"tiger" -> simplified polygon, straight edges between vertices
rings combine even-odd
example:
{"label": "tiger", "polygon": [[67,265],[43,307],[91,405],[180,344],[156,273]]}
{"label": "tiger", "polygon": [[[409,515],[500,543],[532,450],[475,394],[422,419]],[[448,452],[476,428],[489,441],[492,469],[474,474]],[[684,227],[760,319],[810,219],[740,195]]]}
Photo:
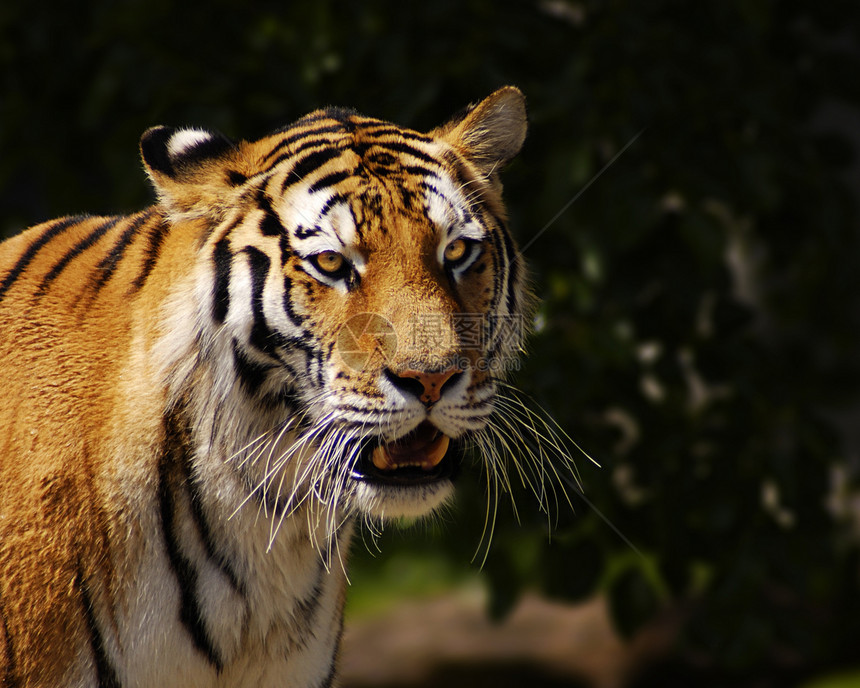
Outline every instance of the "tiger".
{"label": "tiger", "polygon": [[[522,91],[507,85],[426,134],[337,107],[320,109],[256,141],[237,141],[206,128],[153,127],[140,139],[140,157],[158,200],[151,207],[130,216],[70,216],[38,225],[0,244],[0,685],[17,688],[52,686],[328,688],[337,685],[350,541],[362,526],[422,519],[448,505],[468,451],[478,451],[488,484],[508,484],[499,449],[516,443],[518,430],[498,422],[505,374],[522,349],[532,302],[525,265],[510,233],[498,172],[521,151],[528,124]],[[477,344],[462,323],[472,318],[484,329]],[[528,480],[539,478],[546,468],[532,468]]]}

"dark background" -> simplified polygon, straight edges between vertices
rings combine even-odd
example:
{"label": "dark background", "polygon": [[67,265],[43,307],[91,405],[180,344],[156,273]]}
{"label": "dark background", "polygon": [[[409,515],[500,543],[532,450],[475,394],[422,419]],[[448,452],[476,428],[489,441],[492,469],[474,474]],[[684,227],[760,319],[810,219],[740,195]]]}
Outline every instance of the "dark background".
{"label": "dark background", "polygon": [[[505,83],[517,84],[528,97],[531,130],[524,150],[504,176],[513,229],[525,251],[542,304],[529,358],[517,379],[603,467],[578,459],[587,498],[634,544],[640,556],[575,493],[573,512],[562,503],[552,537],[526,492],[516,495],[521,523],[504,507],[483,574],[491,589],[489,612],[502,617],[526,588],[569,601],[605,594],[620,632],[629,635],[666,608],[682,609],[686,624],[671,655],[640,678],[638,685],[788,686],[860,662],[860,598],[858,594],[858,315],[857,143],[860,139],[860,5],[854,1],[802,1],[442,0],[419,4],[377,0],[358,3],[123,0],[39,4],[13,0],[0,5],[0,234],[63,214],[132,212],[153,200],[136,155],[139,135],[152,124],[209,126],[241,139],[259,136],[321,105],[338,104],[425,130]],[[454,512],[437,526],[383,537],[383,554],[372,560],[359,548],[354,566],[359,578],[394,552],[437,552],[466,568],[480,539],[485,505],[478,486],[466,481]],[[546,226],[638,133],[642,133],[557,220]]]}

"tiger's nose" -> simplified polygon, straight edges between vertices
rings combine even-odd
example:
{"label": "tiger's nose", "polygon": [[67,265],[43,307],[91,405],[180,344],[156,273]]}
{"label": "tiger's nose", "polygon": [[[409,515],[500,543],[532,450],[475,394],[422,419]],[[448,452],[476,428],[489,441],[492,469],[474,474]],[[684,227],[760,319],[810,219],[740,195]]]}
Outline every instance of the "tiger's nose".
{"label": "tiger's nose", "polygon": [[441,371],[423,371],[415,369],[408,369],[396,373],[390,369],[385,370],[386,377],[394,386],[403,391],[411,393],[418,397],[421,402],[428,406],[432,405],[440,399],[444,388],[453,384],[462,376],[463,371],[456,367]]}

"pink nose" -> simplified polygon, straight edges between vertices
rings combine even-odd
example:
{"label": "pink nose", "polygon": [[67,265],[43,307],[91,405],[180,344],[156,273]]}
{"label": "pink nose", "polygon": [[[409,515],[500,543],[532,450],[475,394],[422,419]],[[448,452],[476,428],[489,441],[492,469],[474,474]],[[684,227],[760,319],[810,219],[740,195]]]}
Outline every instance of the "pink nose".
{"label": "pink nose", "polygon": [[440,399],[443,387],[453,378],[463,373],[459,368],[454,367],[444,371],[432,372],[426,372],[418,370],[405,370],[398,373],[390,373],[389,378],[395,386],[413,393],[426,405],[431,405]]}

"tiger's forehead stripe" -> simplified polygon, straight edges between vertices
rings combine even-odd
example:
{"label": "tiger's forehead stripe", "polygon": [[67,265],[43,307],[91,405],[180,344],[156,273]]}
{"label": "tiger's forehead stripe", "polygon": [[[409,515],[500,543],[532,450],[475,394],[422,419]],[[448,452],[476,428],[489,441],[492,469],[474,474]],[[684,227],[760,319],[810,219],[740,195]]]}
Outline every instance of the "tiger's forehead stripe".
{"label": "tiger's forehead stripe", "polygon": [[[464,185],[454,170],[450,170],[450,151],[433,138],[377,120],[335,110],[328,118],[325,111],[310,122],[313,126],[304,128],[308,121],[301,121],[293,128],[284,131],[285,137],[274,146],[264,158],[271,162],[268,198],[282,197],[275,212],[281,226],[286,228],[289,247],[305,256],[327,250],[346,251],[354,261],[360,258],[349,250],[362,239],[362,221],[356,218],[354,208],[338,185],[356,176],[362,165],[416,178],[414,182],[403,182],[395,186],[407,204],[410,197],[419,202],[423,213],[445,233],[454,225],[461,226],[461,236],[478,239],[487,231],[478,223],[473,222],[468,200],[457,190]],[[330,166],[342,157],[343,165]]]}
{"label": "tiger's forehead stripe", "polygon": [[[363,118],[351,113],[346,114],[341,111],[322,111],[319,116],[309,121],[301,120],[293,127],[280,132],[286,136],[277,142],[263,157],[261,162],[268,170],[272,170],[287,159],[297,156],[305,150],[311,148],[351,149],[362,155],[370,146],[388,149],[393,154],[403,153],[435,166],[440,165],[442,161],[410,144],[429,145],[436,144],[432,138],[414,131],[393,126],[389,123],[371,118]],[[321,120],[333,123],[319,126]]]}
{"label": "tiger's forehead stripe", "polygon": [[[341,124],[334,124],[316,128],[300,130],[278,141],[272,149],[262,157],[261,163],[264,164],[268,163],[286,148],[290,146],[294,143],[303,139],[307,139],[311,141],[325,140],[325,138],[320,139],[322,134],[335,133],[342,130]],[[286,131],[293,131],[292,127]]]}
{"label": "tiger's forehead stripe", "polygon": [[377,126],[370,124],[364,125],[363,133],[377,138],[387,136],[397,137],[410,140],[419,141],[425,143],[433,143],[434,139],[418,132],[408,129],[397,127],[387,123],[382,123]]}
{"label": "tiger's forehead stripe", "polygon": [[298,159],[288,171],[281,185],[280,193],[284,194],[290,186],[303,181],[307,177],[330,161],[341,156],[342,151],[336,148],[328,147],[322,147],[302,158]]}

